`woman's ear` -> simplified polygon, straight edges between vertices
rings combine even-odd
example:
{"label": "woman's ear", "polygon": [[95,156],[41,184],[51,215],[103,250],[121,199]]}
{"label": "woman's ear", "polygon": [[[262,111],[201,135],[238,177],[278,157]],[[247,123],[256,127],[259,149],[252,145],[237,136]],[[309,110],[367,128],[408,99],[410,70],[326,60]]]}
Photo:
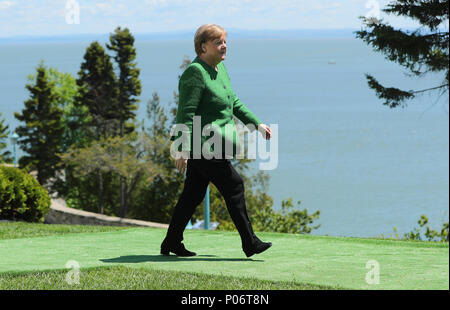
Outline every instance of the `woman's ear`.
{"label": "woman's ear", "polygon": [[202,52],[205,53],[207,52],[207,49],[204,47],[205,43],[202,43],[201,48],[202,46]]}

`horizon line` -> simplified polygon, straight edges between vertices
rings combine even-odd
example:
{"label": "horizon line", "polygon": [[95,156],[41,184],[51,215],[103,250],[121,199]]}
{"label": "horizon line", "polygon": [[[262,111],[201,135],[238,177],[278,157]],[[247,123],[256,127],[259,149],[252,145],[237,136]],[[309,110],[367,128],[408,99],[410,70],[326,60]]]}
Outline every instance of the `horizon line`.
{"label": "horizon line", "polygon": [[[302,28],[276,29],[255,29],[235,28],[227,28],[228,35],[232,31],[234,35],[242,33],[249,34],[266,33],[270,32],[280,34],[283,32],[290,32],[313,31],[327,32],[336,31],[355,31],[361,29],[348,27],[344,28]],[[108,36],[114,32],[114,29],[110,32],[106,33],[102,32],[63,34],[37,35],[28,35],[24,34],[9,36],[0,36],[0,39],[30,39],[34,39],[67,38],[79,37],[96,36]],[[155,32],[130,32],[135,36],[147,36],[178,35],[192,35],[195,29],[184,29],[182,30],[175,30]],[[122,27],[122,29],[129,28],[130,27]]]}
{"label": "horizon line", "polygon": [[[228,34],[231,32],[240,33],[238,32],[253,33],[276,32],[280,33],[283,32],[318,31],[324,32],[331,31],[355,31],[363,29],[363,24],[359,27],[325,28],[278,28],[254,29],[238,28],[228,27],[227,30]],[[103,32],[78,33],[68,34],[32,35],[23,34],[8,36],[0,36],[0,39],[32,38],[65,38],[87,36],[92,36],[97,35],[104,36],[109,35],[115,31],[113,30],[107,33]],[[194,27],[193,29],[171,30],[167,31],[145,32],[131,32],[134,36],[157,35],[170,35],[191,34],[195,31]],[[400,27],[399,29],[408,31],[418,29],[415,27],[406,27],[404,28]],[[127,28],[130,29],[130,27],[116,26],[123,29]]]}

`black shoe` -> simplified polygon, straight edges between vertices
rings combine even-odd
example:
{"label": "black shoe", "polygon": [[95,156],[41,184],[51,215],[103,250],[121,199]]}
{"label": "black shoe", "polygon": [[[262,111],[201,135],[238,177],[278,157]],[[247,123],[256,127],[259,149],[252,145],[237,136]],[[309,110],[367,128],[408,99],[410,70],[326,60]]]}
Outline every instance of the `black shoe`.
{"label": "black shoe", "polygon": [[270,242],[263,242],[257,238],[253,245],[249,248],[243,249],[243,250],[247,257],[249,257],[255,254],[257,254],[261,253],[265,251],[272,246],[272,243]]}
{"label": "black shoe", "polygon": [[161,254],[166,256],[170,255],[170,252],[174,253],[176,256],[187,257],[192,256],[196,256],[196,253],[194,252],[188,251],[185,247],[183,243],[179,243],[178,245],[174,246],[169,246],[165,244],[163,243],[161,246]]}

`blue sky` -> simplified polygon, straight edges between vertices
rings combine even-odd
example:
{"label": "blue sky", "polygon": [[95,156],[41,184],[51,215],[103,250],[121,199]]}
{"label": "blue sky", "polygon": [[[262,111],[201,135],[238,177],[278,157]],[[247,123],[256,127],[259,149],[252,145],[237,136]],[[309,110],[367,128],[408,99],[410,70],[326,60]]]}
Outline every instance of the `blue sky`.
{"label": "blue sky", "polygon": [[[385,7],[389,0],[343,0],[339,1],[325,0],[312,1],[308,0],[108,0],[0,0],[0,37],[8,37],[28,35],[39,36],[110,33],[118,26],[127,27],[134,33],[156,33],[174,31],[194,31],[201,25],[207,23],[216,23],[226,28],[255,30],[270,29],[340,29],[344,28],[361,29],[361,22],[357,16],[378,13],[380,17],[394,26],[404,28],[417,27],[417,23],[408,19],[387,15],[378,9]],[[66,7],[67,3],[77,3],[79,7],[79,24],[67,22],[66,16],[70,15],[69,20],[74,21]]]}

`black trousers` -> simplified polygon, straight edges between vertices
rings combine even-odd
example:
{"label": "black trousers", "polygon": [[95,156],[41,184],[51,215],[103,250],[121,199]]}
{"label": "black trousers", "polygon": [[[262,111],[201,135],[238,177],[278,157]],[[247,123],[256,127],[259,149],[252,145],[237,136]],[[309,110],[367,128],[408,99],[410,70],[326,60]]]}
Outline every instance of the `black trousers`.
{"label": "black trousers", "polygon": [[240,235],[243,249],[251,247],[256,237],[254,233],[247,213],[244,192],[244,184],[241,177],[232,165],[229,159],[202,159],[188,159],[187,164],[186,176],[183,191],[175,207],[165,240],[170,244],[179,244],[183,239],[183,232],[194,212],[196,208],[204,199],[209,182],[212,182],[217,188],[224,198],[229,213]]}

